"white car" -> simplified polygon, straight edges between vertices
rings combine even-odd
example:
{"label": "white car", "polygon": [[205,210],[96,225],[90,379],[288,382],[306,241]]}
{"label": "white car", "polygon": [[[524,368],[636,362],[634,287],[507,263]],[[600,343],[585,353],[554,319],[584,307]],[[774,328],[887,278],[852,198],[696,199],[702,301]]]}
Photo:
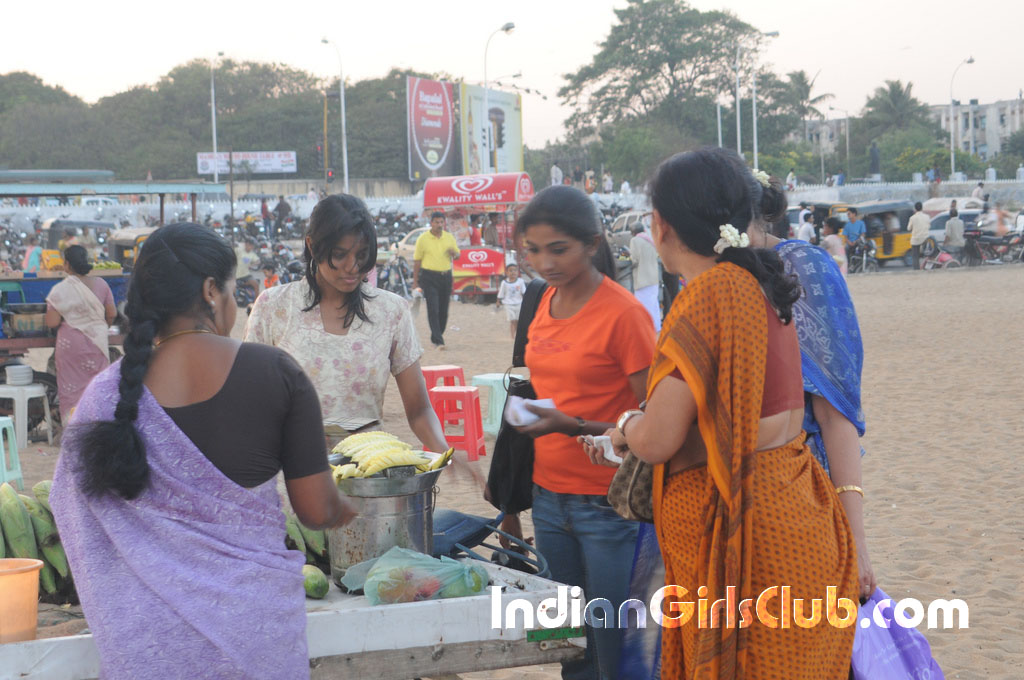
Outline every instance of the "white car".
{"label": "white car", "polygon": [[405,260],[410,269],[413,265],[416,242],[421,235],[429,230],[429,227],[421,227],[411,231],[395,244],[398,257]]}

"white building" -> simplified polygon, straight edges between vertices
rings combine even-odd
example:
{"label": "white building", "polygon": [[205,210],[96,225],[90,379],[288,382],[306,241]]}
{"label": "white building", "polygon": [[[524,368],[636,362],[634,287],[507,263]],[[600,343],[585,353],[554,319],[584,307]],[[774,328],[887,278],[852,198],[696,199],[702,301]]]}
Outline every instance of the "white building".
{"label": "white building", "polygon": [[[975,153],[985,160],[1000,153],[1002,146],[1012,134],[1024,128],[1024,94],[1017,99],[999,101],[987,104],[978,104],[976,99],[953,107],[955,145],[958,151]],[[950,104],[930,106],[930,117],[938,122],[948,138],[950,131]]]}

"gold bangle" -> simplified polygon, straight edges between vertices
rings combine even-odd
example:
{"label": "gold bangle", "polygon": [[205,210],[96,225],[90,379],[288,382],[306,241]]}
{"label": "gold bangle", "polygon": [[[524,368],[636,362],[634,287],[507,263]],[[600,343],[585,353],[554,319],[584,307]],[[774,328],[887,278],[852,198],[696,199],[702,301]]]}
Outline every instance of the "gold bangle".
{"label": "gold bangle", "polygon": [[858,493],[864,498],[864,490],[860,486],[854,485],[845,485],[836,488],[836,493],[840,494],[844,492],[850,491]]}

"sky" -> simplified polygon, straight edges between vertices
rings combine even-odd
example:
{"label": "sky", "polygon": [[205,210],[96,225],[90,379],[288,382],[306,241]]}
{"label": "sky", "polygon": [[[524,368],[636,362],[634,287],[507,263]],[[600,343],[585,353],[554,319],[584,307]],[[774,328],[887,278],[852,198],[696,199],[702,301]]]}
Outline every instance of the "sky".
{"label": "sky", "polygon": [[[0,55],[0,73],[25,70],[90,102],[137,85],[153,83],[175,66],[195,58],[210,58],[220,51],[232,59],[287,63],[327,78],[339,73],[338,55],[320,40],[326,36],[339,46],[347,82],[385,75],[392,66],[447,74],[480,84],[484,79],[484,52],[489,36],[509,20],[517,25],[512,33],[494,35],[487,53],[487,79],[514,83],[547,95],[523,94],[525,142],[533,148],[560,137],[569,112],[556,97],[564,76],[590,61],[615,20],[614,9],[624,7],[626,0],[520,0],[511,4],[472,0],[305,0],[237,2],[181,0],[171,3],[52,0],[41,13],[38,3],[10,0],[4,4],[4,39]],[[929,104],[949,103],[950,79],[958,64],[971,55],[977,61],[960,69],[955,81],[954,98],[987,101],[1016,98],[1024,86],[1018,27],[1024,25],[1024,1],[990,0],[974,10],[959,0],[862,0],[858,3],[829,0],[691,0],[691,5],[702,10],[725,9],[764,32],[780,31],[762,50],[759,58],[779,74],[801,69],[817,77],[815,92],[835,94],[829,118],[860,111],[871,92],[889,78],[914,82],[913,94]],[[502,76],[521,73],[514,81]]]}

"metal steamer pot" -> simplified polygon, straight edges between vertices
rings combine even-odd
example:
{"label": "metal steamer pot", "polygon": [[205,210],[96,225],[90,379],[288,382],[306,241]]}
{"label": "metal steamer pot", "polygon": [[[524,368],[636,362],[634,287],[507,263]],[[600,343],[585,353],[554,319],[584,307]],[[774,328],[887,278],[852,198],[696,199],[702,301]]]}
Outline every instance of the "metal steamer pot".
{"label": "metal steamer pot", "polygon": [[332,579],[339,585],[349,567],[380,556],[395,546],[431,554],[433,546],[433,514],[437,489],[435,485],[437,478],[445,468],[409,476],[391,477],[351,478],[338,481],[338,489],[352,501],[358,511],[358,516],[346,526],[327,531]]}

